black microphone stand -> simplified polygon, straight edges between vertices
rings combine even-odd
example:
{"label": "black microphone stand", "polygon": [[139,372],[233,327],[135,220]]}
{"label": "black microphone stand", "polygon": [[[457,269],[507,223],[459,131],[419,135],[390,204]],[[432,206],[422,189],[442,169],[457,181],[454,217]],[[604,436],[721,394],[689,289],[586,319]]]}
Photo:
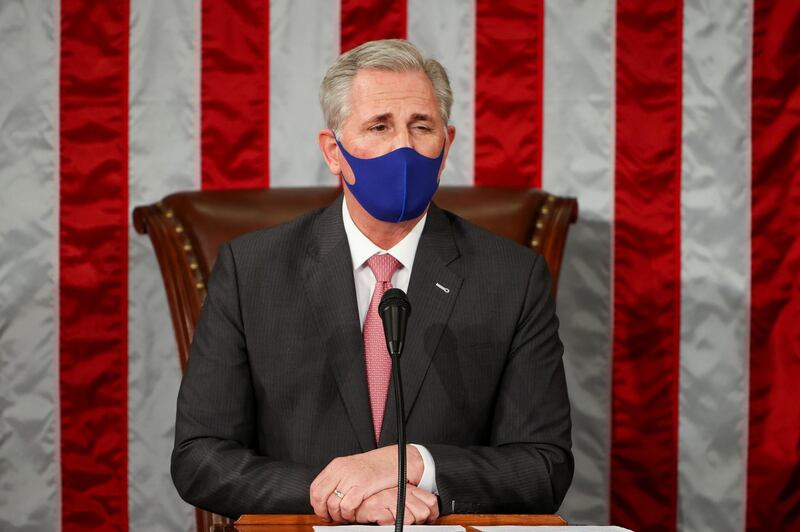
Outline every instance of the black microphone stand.
{"label": "black microphone stand", "polygon": [[397,418],[398,444],[398,492],[395,519],[395,532],[403,532],[406,490],[407,466],[405,424],[405,415],[401,374],[400,367],[400,356],[403,349],[407,321],[411,311],[411,307],[406,295],[402,290],[394,288],[389,290],[383,295],[378,309],[383,322],[388,351],[392,360],[392,372]]}
{"label": "black microphone stand", "polygon": [[403,527],[406,492],[407,464],[404,406],[404,402],[400,366],[399,353],[396,355],[391,355],[392,361],[392,373],[397,416],[398,446],[398,491],[395,526],[395,532],[403,532]]}

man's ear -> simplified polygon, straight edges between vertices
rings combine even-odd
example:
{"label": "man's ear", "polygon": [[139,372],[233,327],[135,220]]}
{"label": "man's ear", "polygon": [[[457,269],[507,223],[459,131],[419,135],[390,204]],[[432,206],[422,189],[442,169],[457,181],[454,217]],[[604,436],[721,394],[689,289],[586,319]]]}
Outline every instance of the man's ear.
{"label": "man's ear", "polygon": [[444,156],[440,170],[439,175],[443,172],[446,166],[447,157],[448,155],[456,134],[455,126],[451,125],[447,125],[445,132],[446,134],[445,151]]}
{"label": "man's ear", "polygon": [[342,169],[339,162],[341,155],[332,130],[328,129],[319,130],[318,137],[318,142],[323,158],[331,173],[338,177],[342,174]]}

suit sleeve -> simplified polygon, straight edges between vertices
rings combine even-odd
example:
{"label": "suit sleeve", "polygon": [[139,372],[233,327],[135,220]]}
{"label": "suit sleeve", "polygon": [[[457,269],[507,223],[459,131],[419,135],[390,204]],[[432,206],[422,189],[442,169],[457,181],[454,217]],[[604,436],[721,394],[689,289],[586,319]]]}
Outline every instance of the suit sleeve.
{"label": "suit sleeve", "polygon": [[221,248],[209,285],[209,291],[198,321],[187,366],[178,395],[175,442],[172,455],[171,472],[176,488],[183,499],[198,507],[232,517],[245,513],[313,513],[309,500],[309,485],[318,472],[305,465],[275,460],[257,453],[256,415],[249,363],[240,310],[239,293],[234,259],[230,244]]}
{"label": "suit sleeve", "polygon": [[562,359],[563,347],[558,336],[558,321],[550,291],[551,283],[544,259],[540,255],[533,264],[523,305],[512,341],[491,421],[490,445],[466,447],[438,444],[425,444],[436,462],[436,477],[442,513],[553,513],[558,509],[571,482],[574,466],[571,450],[571,430],[570,411]]}

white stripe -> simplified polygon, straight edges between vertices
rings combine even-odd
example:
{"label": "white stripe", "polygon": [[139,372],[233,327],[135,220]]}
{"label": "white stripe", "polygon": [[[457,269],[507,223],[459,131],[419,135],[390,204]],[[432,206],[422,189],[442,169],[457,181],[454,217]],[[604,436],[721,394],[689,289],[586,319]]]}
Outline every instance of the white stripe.
{"label": "white stripe", "polygon": [[[54,6],[55,36],[57,64],[55,78],[58,82],[54,88],[56,92],[54,109],[56,110],[56,117],[54,121],[55,141],[55,170],[54,175],[58,198],[60,198],[60,179],[61,171],[59,154],[61,153],[60,134],[60,94],[59,90],[60,76],[61,34],[61,4],[59,0],[53,0]],[[60,318],[60,288],[59,281],[61,276],[60,267],[60,250],[54,250],[54,263],[55,267],[53,289],[54,312],[55,316]],[[56,530],[60,532],[63,527],[63,479],[59,471],[57,478],[57,498],[55,502],[55,507],[57,522]],[[61,430],[61,423],[60,408],[56,408],[55,417],[56,434],[54,447],[56,451],[56,463],[60,468]],[[60,322],[57,318],[55,322],[55,335],[54,350],[55,368],[60,368]],[[61,390],[60,385],[60,373],[54,370],[53,377],[55,385],[57,401],[60,401]],[[60,218],[60,201],[54,201],[54,219],[57,225]]]}
{"label": "white stripe", "polygon": [[[741,415],[744,422],[742,442],[741,446],[745,453],[742,465],[745,475],[740,490],[740,495],[742,502],[740,507],[739,522],[745,525],[747,516],[748,496],[747,476],[749,456],[748,452],[749,448],[750,381],[749,374],[751,366],[751,355],[749,346],[751,345],[752,293],[752,276],[748,275],[745,297],[746,307],[744,347],[746,352],[744,366],[747,370],[748,375],[743,384],[743,394],[748,400],[744,402]],[[754,0],[748,0],[749,4],[747,31],[749,42],[747,47],[750,52],[747,57],[746,74],[746,98],[747,102],[745,142],[745,166],[747,174],[746,205],[752,206],[752,112],[753,49],[754,27]],[[752,249],[750,237],[752,233],[752,212],[749,207],[746,217],[747,222],[746,231],[748,238],[746,271],[752,272]]]}
{"label": "white stripe", "polygon": [[0,345],[0,484],[0,530],[39,531],[60,531],[59,501],[58,402],[58,338],[57,291],[59,243],[58,236],[58,92],[59,22],[57,5],[51,0],[31,1],[11,0],[0,3],[0,176]]}
{"label": "white stripe", "polygon": [[288,0],[271,0],[270,5],[270,58],[269,145],[270,185],[274,187],[295,186],[336,185],[338,181],[325,166],[317,143],[317,134],[324,124],[318,100],[318,88],[326,71],[339,54],[339,3],[326,0],[299,2]]}
{"label": "white stripe", "polygon": [[573,449],[576,465],[573,483],[560,512],[570,522],[607,523],[609,511],[608,497],[612,320],[611,297],[611,260],[613,209],[614,2],[610,0],[588,2],[577,0],[548,0],[545,4],[543,152],[543,189],[557,194],[577,196],[580,208],[580,219],[570,230],[559,285],[558,312],[561,322],[561,337],[565,345],[565,363],[573,418]]}
{"label": "white stripe", "polygon": [[682,244],[680,417],[678,529],[688,531],[744,531],[743,485],[746,481],[745,454],[748,367],[747,358],[749,252],[749,167],[747,154],[748,138],[750,23],[750,0],[685,0],[684,11],[682,191]]}
{"label": "white stripe", "polygon": [[[200,26],[198,0],[139,0],[131,3],[130,57],[129,186],[130,210],[139,205],[155,202],[171,192],[198,188],[197,138],[199,115],[198,51]],[[170,478],[169,467],[175,420],[175,404],[180,377],[179,360],[158,265],[148,237],[135,234],[131,225],[129,238],[129,522],[131,530],[189,530],[194,528],[193,510],[179,498]]]}
{"label": "white stripe", "polygon": [[[53,89],[56,93],[54,106],[55,112],[54,126],[55,138],[54,146],[55,150],[55,165],[54,179],[56,183],[57,197],[60,198],[60,161],[59,154],[61,153],[60,136],[60,94],[59,90],[60,78],[61,32],[61,4],[59,0],[52,0],[54,4],[55,40],[57,64],[55,78],[58,82]],[[54,278],[53,286],[54,315],[60,318],[59,280],[61,276],[60,271],[60,250],[54,250]],[[63,479],[59,471],[57,478],[57,497],[55,503],[55,508],[57,523],[55,529],[59,532],[63,529]],[[56,408],[55,417],[55,439],[54,446],[56,454],[55,463],[60,466],[61,432],[61,425],[60,408]],[[55,327],[54,357],[55,361],[54,368],[60,368],[60,321],[56,318]],[[60,373],[54,370],[53,377],[56,392],[55,396],[60,402]],[[60,201],[54,201],[54,220],[60,220]]]}
{"label": "white stripe", "polygon": [[432,2],[425,0],[408,0],[408,39],[422,50],[424,54],[437,60],[445,66],[454,96],[454,101],[449,122],[456,127],[456,139],[451,148],[441,180],[445,185],[471,185],[474,181],[474,101],[475,79],[475,1],[443,0]]}

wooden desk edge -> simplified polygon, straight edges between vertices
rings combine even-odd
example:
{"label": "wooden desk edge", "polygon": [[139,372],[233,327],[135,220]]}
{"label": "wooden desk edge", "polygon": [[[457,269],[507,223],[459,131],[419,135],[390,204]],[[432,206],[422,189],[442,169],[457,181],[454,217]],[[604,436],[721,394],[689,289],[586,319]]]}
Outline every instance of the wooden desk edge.
{"label": "wooden desk edge", "polygon": [[[549,525],[562,526],[568,523],[557,514],[451,514],[438,519],[434,524],[439,525],[486,526],[508,525],[535,526]],[[238,527],[243,527],[251,525],[304,525],[311,526],[320,525],[324,526],[332,523],[322,521],[317,515],[295,514],[251,514],[242,516],[234,523]]]}

